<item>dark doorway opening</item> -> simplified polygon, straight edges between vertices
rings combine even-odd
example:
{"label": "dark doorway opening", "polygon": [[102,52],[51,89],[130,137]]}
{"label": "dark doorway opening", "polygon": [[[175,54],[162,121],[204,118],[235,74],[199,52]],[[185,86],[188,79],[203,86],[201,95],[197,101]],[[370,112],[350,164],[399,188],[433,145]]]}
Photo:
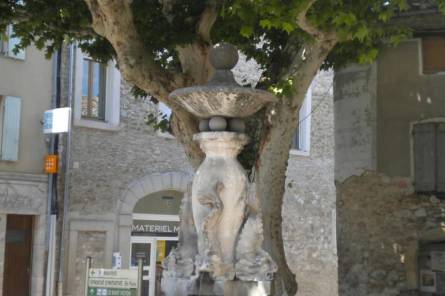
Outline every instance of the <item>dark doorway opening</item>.
{"label": "dark doorway opening", "polygon": [[8,296],[26,296],[30,295],[31,260],[32,256],[32,242],[33,216],[25,215],[7,215],[7,219],[5,245],[5,259],[4,268],[3,291],[3,295]]}

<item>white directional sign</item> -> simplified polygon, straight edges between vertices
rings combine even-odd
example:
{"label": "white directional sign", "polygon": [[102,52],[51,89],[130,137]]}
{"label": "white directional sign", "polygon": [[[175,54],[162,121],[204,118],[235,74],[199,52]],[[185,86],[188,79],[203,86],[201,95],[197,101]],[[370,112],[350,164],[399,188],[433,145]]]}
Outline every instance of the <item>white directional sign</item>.
{"label": "white directional sign", "polygon": [[67,107],[63,108],[59,108],[48,110],[44,112],[44,134],[61,133],[68,132],[71,113],[71,108]]}
{"label": "white directional sign", "polygon": [[127,269],[123,270],[114,269],[90,268],[88,275],[88,289],[87,296],[136,296],[136,292],[138,283],[138,270],[131,270]]}

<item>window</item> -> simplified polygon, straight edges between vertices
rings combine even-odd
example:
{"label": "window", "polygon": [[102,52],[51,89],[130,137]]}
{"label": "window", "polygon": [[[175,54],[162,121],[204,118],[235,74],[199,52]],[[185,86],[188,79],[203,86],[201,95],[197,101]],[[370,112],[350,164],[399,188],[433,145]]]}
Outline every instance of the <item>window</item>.
{"label": "window", "polygon": [[82,95],[81,118],[105,120],[106,89],[106,65],[99,63],[85,57],[83,60]]}
{"label": "window", "polygon": [[172,111],[168,106],[161,102],[158,103],[158,107],[157,122],[158,122],[157,127],[159,128],[157,132],[159,136],[167,138],[174,138],[173,134],[172,133],[170,123],[172,112]]}
{"label": "window", "polygon": [[297,128],[295,134],[292,145],[293,154],[300,154],[307,155],[310,150],[310,141],[311,119],[312,92],[311,88],[309,88],[308,92],[299,111],[299,123]]}
{"label": "window", "polygon": [[431,36],[422,38],[422,60],[423,70],[422,68],[424,74],[435,74],[445,72],[445,54],[444,56],[445,48],[445,37],[439,36]]}
{"label": "window", "polygon": [[9,57],[21,60],[25,60],[25,55],[26,57],[25,50],[21,49],[16,52],[15,48],[20,42],[21,41],[19,37],[15,37],[14,34],[13,26],[12,25],[8,25],[5,33],[6,39],[2,40],[0,40],[0,45],[1,53]]}
{"label": "window", "polygon": [[113,61],[106,64],[98,62],[92,59],[77,48],[75,52],[74,81],[74,110],[73,114],[74,120],[74,125],[100,129],[115,130],[119,127],[120,115],[120,92],[121,76]]}
{"label": "window", "polygon": [[0,159],[8,161],[17,161],[18,159],[19,142],[20,132],[21,101],[21,99],[17,97],[7,96],[0,96],[0,106],[1,104],[0,121],[1,126],[0,133],[1,142],[0,151]]}
{"label": "window", "polygon": [[445,197],[445,122],[428,122],[414,125],[413,131],[414,165],[414,181],[416,191],[420,193],[435,194],[439,197]]}

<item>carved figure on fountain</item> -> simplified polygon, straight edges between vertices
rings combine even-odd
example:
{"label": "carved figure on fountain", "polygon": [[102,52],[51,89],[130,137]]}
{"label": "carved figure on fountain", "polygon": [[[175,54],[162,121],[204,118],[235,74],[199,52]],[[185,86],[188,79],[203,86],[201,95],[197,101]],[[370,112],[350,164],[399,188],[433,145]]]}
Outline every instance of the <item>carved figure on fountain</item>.
{"label": "carved figure on fountain", "polygon": [[[183,206],[180,219],[194,222],[197,242],[193,246],[180,238],[187,236],[191,239],[196,238],[190,228],[191,223],[181,224],[179,248],[168,257],[164,265],[168,271],[166,275],[196,279],[195,287],[203,288],[203,275],[210,275],[215,284],[223,282],[228,283],[227,289],[246,289],[254,286],[257,281],[270,281],[278,268],[268,253],[262,249],[263,231],[260,206],[254,190],[254,184],[250,183],[244,169],[237,160],[237,156],[248,141],[248,137],[244,133],[245,126],[242,119],[253,114],[266,104],[276,99],[273,95],[265,91],[241,87],[234,80],[230,70],[238,59],[236,47],[222,42],[210,52],[210,62],[216,68],[214,76],[207,85],[178,89],[169,96],[200,119],[200,133],[194,135],[194,140],[198,141],[206,156],[196,173],[193,180],[190,199]],[[196,254],[193,269],[190,263],[192,253]]]}

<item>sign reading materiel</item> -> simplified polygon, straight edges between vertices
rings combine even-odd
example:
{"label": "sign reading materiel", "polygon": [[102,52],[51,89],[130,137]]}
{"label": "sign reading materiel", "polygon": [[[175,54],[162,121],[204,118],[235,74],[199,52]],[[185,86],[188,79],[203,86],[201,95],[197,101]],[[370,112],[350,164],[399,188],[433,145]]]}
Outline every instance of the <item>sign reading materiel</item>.
{"label": "sign reading materiel", "polygon": [[179,230],[179,221],[161,221],[139,220],[133,220],[132,231],[132,236],[150,236],[173,237],[177,237]]}
{"label": "sign reading materiel", "polygon": [[87,296],[137,296],[138,276],[138,270],[123,270],[113,269],[91,268],[88,273],[88,279]]}
{"label": "sign reading materiel", "polygon": [[47,134],[60,133],[64,133],[69,131],[69,127],[71,112],[71,108],[67,107],[63,108],[59,108],[48,110],[44,112],[44,133]]}

